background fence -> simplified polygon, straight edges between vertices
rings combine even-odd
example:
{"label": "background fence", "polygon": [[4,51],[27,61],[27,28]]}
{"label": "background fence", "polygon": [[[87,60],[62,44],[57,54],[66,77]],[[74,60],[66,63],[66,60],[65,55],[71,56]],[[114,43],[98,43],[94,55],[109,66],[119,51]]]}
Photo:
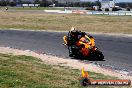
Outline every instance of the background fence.
{"label": "background fence", "polygon": [[64,13],[69,14],[67,13],[81,14],[94,15],[112,15],[123,16],[127,15],[125,16],[132,16],[132,11],[118,11],[116,12],[112,11],[114,12],[110,11],[112,12],[98,11],[93,11],[79,10],[67,10],[63,11],[59,10],[44,10],[44,12],[49,12],[60,13]]}

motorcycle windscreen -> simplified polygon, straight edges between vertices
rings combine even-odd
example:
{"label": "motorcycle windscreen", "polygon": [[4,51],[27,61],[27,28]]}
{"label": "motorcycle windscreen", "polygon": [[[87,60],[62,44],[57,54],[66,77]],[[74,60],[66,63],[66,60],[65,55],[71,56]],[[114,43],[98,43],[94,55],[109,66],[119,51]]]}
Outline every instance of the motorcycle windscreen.
{"label": "motorcycle windscreen", "polygon": [[84,37],[83,36],[80,40],[81,42],[86,43],[90,42],[90,40]]}

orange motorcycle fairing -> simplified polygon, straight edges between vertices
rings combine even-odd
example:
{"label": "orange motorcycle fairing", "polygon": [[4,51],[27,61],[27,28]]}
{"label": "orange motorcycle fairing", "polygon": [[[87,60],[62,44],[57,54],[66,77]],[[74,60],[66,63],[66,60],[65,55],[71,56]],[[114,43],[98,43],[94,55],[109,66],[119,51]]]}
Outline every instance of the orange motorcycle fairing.
{"label": "orange motorcycle fairing", "polygon": [[[95,39],[92,37],[87,36],[89,35],[85,35],[85,36],[80,38],[76,43],[76,47],[77,45],[78,49],[74,50],[74,56],[79,56],[77,55],[82,56],[85,58],[87,58],[87,57],[93,60],[103,60],[104,58],[103,54],[102,53],[95,45]],[[69,46],[67,36],[64,36],[63,39],[66,46]]]}
{"label": "orange motorcycle fairing", "polygon": [[83,55],[85,57],[89,56],[89,50],[86,48],[82,48],[80,51]]}

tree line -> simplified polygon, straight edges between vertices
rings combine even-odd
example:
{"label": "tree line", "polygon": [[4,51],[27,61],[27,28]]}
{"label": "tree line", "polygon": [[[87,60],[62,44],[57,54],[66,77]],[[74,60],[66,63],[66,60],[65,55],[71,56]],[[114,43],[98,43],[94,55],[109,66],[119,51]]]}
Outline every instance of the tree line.
{"label": "tree line", "polygon": [[128,8],[126,7],[132,8],[132,2],[130,3],[131,2],[127,3],[128,2],[124,3],[116,3],[116,5],[121,7],[124,8]]}
{"label": "tree line", "polygon": [[[91,1],[85,2],[80,2],[72,3],[66,2],[68,3],[62,3],[64,4],[57,2],[59,1],[54,0],[50,1],[46,0],[35,0],[31,1],[19,0],[0,0],[0,6],[15,6],[21,4],[40,4],[41,7],[48,7],[50,5],[54,4],[59,7],[65,7],[63,6],[67,7],[65,6],[70,7],[90,7],[97,6],[101,7],[101,2],[98,1],[100,0],[93,2],[89,2]],[[116,5],[122,7],[122,8],[126,8],[127,7],[132,8],[132,3],[116,3]]]}
{"label": "tree line", "polygon": [[64,3],[59,3],[58,1],[54,0],[50,1],[46,0],[40,0],[42,1],[38,0],[35,0],[30,2],[30,1],[16,0],[0,0],[0,6],[15,6],[19,4],[19,5],[22,4],[40,4],[41,7],[48,7],[50,5],[55,4],[57,6],[62,7],[66,6],[65,7],[67,6],[72,7],[91,7],[97,5],[97,6],[101,6],[101,3],[97,1],[95,2],[89,2],[91,1],[86,2],[82,2],[68,3],[70,2]]}

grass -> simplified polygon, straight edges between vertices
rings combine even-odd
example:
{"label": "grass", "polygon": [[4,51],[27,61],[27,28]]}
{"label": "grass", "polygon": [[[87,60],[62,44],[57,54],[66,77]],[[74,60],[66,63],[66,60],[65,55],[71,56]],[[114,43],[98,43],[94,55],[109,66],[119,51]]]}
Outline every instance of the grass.
{"label": "grass", "polygon": [[0,18],[0,28],[4,29],[9,28],[23,29],[34,30],[54,30],[63,31],[67,31],[73,26],[78,27],[80,30],[90,32],[94,32],[111,33],[117,33],[132,34],[132,17],[128,16],[115,16],[97,15],[88,15],[70,14],[45,14],[42,12],[34,12],[22,11],[24,12],[18,11],[20,12],[14,11],[1,11]]}
{"label": "grass", "polygon": [[[81,71],[80,71],[77,69],[72,69],[59,66],[46,65],[46,64],[41,61],[41,60],[34,57],[21,55],[17,56],[5,54],[0,54],[0,88],[82,88],[84,87],[80,86],[78,78],[79,79],[81,76]],[[89,72],[91,78],[94,79],[115,79],[114,77],[106,76],[105,76],[102,74],[91,72]],[[100,87],[95,87],[98,88],[107,88],[109,87],[102,86]],[[93,87],[88,87],[91,88]]]}
{"label": "grass", "polygon": [[35,7],[30,7],[32,8],[28,7],[23,7],[25,8],[21,7],[9,7],[9,9],[14,10],[64,10],[64,8],[60,8],[50,7],[37,7],[39,8]]}

